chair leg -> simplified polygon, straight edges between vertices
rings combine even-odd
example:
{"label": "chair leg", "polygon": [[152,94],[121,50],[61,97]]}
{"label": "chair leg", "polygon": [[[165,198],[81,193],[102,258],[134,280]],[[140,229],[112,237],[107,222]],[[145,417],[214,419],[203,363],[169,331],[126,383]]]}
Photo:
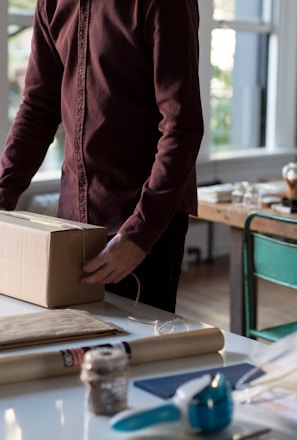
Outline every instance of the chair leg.
{"label": "chair leg", "polygon": [[195,262],[196,264],[200,263],[201,259],[201,250],[197,247],[188,247],[187,252],[190,255],[195,255]]}
{"label": "chair leg", "polygon": [[213,242],[214,230],[214,226],[213,222],[208,222],[208,231],[207,250],[207,262],[211,262],[213,258]]}
{"label": "chair leg", "polygon": [[[213,222],[206,222],[207,226],[207,253],[206,262],[211,262],[213,259],[213,246],[214,230],[214,226]],[[188,247],[186,252],[190,255],[196,255],[195,262],[196,263],[200,263],[201,261],[201,249],[197,247]]]}

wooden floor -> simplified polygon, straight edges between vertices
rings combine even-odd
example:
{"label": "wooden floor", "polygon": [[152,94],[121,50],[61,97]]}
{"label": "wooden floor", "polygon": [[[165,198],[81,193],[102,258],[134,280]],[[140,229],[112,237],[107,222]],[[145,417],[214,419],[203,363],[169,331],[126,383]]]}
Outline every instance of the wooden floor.
{"label": "wooden floor", "polygon": [[[230,321],[229,310],[230,306],[229,295],[229,259],[227,256],[214,259],[212,263],[206,262],[190,263],[183,270],[178,291],[176,313],[187,318],[197,320],[226,330],[230,330]],[[297,292],[287,288],[271,286],[268,282],[262,281],[259,290],[259,300],[260,306],[259,321],[259,325],[267,326],[284,322],[284,321],[297,320]]]}

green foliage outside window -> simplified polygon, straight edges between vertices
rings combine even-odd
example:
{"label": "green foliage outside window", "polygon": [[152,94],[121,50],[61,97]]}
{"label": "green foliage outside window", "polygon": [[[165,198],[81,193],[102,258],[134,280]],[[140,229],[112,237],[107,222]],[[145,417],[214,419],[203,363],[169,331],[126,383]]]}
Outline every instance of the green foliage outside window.
{"label": "green foliage outside window", "polygon": [[232,73],[229,71],[225,71],[217,66],[212,66],[211,94],[210,101],[212,118],[211,116],[210,127],[212,143],[212,147],[214,151],[221,151],[230,148],[231,116],[232,83]]}
{"label": "green foliage outside window", "polygon": [[36,0],[9,0],[9,12],[26,11],[30,11],[34,10],[36,4]]}

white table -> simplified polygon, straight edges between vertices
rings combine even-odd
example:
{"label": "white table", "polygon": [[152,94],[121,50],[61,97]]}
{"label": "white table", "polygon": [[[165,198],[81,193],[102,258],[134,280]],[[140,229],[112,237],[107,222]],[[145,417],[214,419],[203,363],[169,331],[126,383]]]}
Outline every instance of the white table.
{"label": "white table", "polygon": [[[180,425],[172,425],[165,427],[156,427],[129,434],[118,433],[109,428],[109,417],[91,415],[85,404],[85,389],[77,374],[68,376],[0,386],[0,440],[94,440],[125,439],[190,439],[194,437],[181,430]],[[131,367],[130,372],[128,395],[128,407],[145,408],[160,404],[164,401],[135,387],[132,382],[136,379],[171,374],[249,361],[248,355],[259,343],[225,331],[225,346],[221,353],[193,357],[177,360],[165,361]],[[133,305],[132,301],[107,293],[104,302],[75,307],[87,310],[105,320],[110,321],[120,326],[128,333],[124,336],[114,336],[64,345],[60,344],[55,346],[31,349],[32,350],[54,350],[68,347],[96,345],[107,342],[113,342],[154,335],[154,329],[152,325],[130,320],[127,316]],[[286,427],[281,427],[278,421],[257,416],[257,412],[249,407],[248,411],[236,410],[234,420],[229,430],[222,436],[216,435],[215,439],[225,439],[228,432],[236,432],[251,426],[273,426],[275,429],[268,439],[296,439],[296,435]],[[0,315],[10,315],[40,311],[45,309],[5,297],[0,295]],[[176,316],[144,305],[138,304],[136,311],[142,319],[157,320],[162,324]],[[205,325],[186,320],[189,329],[201,328]],[[183,323],[177,325],[176,331],[187,331]],[[28,351],[23,349],[8,352],[12,354]]]}

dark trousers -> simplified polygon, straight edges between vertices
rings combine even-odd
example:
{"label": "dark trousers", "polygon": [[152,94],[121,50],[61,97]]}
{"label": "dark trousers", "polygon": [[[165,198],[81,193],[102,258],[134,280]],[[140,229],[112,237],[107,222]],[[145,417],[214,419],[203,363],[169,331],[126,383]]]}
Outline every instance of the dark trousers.
{"label": "dark trousers", "polygon": [[[188,228],[189,221],[188,214],[182,213],[177,213],[170,224],[153,248],[152,251],[134,271],[140,282],[140,294],[139,301],[146,304],[174,313],[176,304],[176,297],[184,251],[185,238]],[[138,286],[134,276],[130,275],[119,283],[115,284],[110,284],[106,286],[107,290],[130,299],[135,300],[137,295]]]}

